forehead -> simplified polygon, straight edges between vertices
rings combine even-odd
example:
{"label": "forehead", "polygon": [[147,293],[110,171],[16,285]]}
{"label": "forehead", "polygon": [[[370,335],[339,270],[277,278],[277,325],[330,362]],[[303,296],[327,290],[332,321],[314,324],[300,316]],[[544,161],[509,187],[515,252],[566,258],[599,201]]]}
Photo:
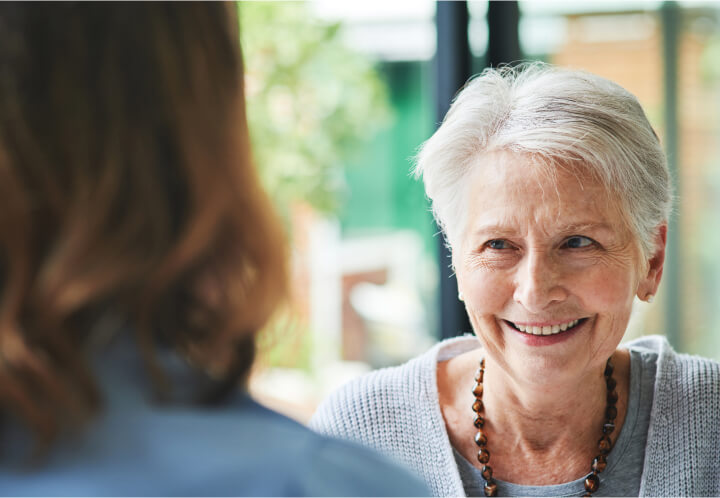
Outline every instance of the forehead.
{"label": "forehead", "polygon": [[497,151],[478,158],[468,182],[467,208],[469,213],[468,228],[473,229],[486,225],[505,226],[509,229],[519,229],[531,226],[555,231],[565,226],[592,224],[605,224],[620,230],[626,227],[617,195],[609,191],[587,171],[581,168],[545,163],[530,156]]}

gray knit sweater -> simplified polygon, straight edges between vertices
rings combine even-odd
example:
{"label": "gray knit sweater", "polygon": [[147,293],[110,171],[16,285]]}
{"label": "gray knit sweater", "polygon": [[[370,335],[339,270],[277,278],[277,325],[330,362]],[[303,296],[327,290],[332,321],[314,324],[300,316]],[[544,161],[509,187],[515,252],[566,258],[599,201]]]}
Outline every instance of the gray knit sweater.
{"label": "gray knit sweater", "polygon": [[[477,347],[479,342],[473,337],[462,337],[448,340],[438,344],[426,353],[401,366],[375,371],[345,385],[324,401],[310,422],[311,428],[329,435],[354,440],[392,457],[410,467],[425,481],[435,496],[465,496],[464,490],[439,406],[436,378],[437,363]],[[627,348],[655,351],[658,355],[656,381],[640,491],[641,496],[720,496],[720,364],[711,360],[675,353],[663,337],[648,336],[626,344]]]}

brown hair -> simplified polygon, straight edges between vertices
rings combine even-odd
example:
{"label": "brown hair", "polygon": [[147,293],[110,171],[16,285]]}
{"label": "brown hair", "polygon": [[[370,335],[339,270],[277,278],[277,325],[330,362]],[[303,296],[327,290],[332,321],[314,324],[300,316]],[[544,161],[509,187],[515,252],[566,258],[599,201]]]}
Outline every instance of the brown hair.
{"label": "brown hair", "polygon": [[252,361],[254,333],[264,324],[286,289],[286,255],[282,232],[251,164],[243,91],[243,77],[235,7],[219,3],[152,3],[104,3],[0,4],[0,413],[26,420],[39,442],[48,443],[64,428],[78,425],[99,408],[101,400],[88,361],[90,339],[99,319],[112,313],[128,322],[158,390],[162,390],[164,375],[152,360],[159,344],[179,351],[195,365],[223,379],[217,397],[231,390],[246,374]]}

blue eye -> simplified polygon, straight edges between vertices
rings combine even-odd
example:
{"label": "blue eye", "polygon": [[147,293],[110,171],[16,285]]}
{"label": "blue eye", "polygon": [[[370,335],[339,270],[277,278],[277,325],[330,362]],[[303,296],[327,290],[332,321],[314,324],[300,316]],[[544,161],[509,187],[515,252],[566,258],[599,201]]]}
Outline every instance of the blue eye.
{"label": "blue eye", "polygon": [[492,249],[499,250],[510,249],[511,247],[507,241],[502,239],[494,239],[486,243],[487,246]]}
{"label": "blue eye", "polygon": [[587,237],[581,236],[572,236],[566,240],[565,245],[567,248],[574,249],[580,249],[585,248],[591,246],[594,242],[593,240]]}

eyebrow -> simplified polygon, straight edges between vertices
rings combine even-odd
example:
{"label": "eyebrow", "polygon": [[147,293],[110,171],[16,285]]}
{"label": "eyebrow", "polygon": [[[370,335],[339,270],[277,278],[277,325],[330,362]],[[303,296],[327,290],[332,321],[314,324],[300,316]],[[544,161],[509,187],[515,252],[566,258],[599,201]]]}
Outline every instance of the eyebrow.
{"label": "eyebrow", "polygon": [[[579,222],[577,223],[570,223],[560,226],[558,231],[562,233],[577,233],[599,231],[612,231],[612,227],[608,223],[588,222]],[[490,232],[495,236],[499,237],[506,236],[517,235],[517,231],[506,226],[498,224],[493,224],[489,225],[482,225],[473,230],[472,234],[475,236]]]}
{"label": "eyebrow", "polygon": [[581,232],[603,230],[608,231],[612,231],[612,226],[606,223],[590,222],[584,222],[582,223],[571,223],[566,225],[561,228],[561,231],[566,232]]}

